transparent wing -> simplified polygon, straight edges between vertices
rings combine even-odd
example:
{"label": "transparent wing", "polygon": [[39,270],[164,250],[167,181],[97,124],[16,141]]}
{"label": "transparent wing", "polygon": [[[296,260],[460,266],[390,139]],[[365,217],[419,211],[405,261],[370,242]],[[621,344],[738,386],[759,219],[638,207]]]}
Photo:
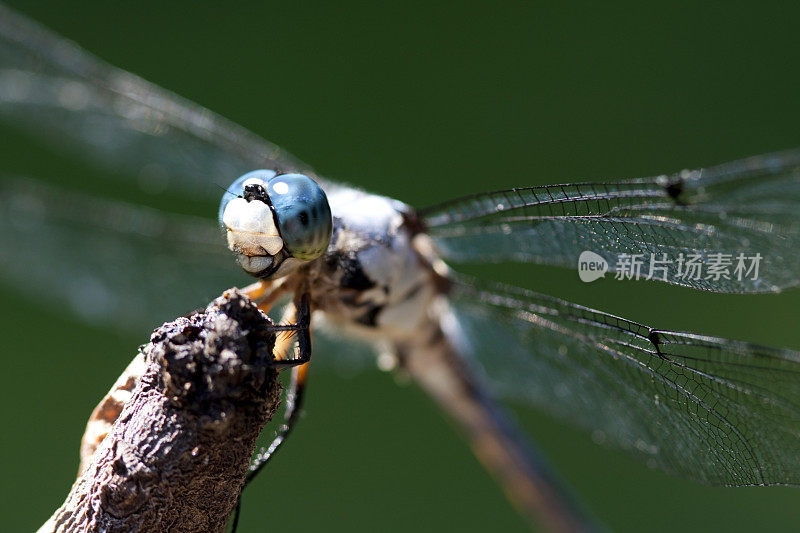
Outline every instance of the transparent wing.
{"label": "transparent wing", "polygon": [[469,196],[421,211],[425,222],[443,256],[455,262],[487,262],[516,261],[577,267],[581,251],[593,251],[607,260],[610,272],[634,274],[633,267],[639,262],[640,276],[714,292],[774,292],[800,284],[800,149],[793,150],[672,175],[624,181],[521,188]]}
{"label": "transparent wing", "polygon": [[64,190],[33,180],[3,177],[0,181],[0,251],[0,278],[24,293],[38,298],[52,306],[73,311],[89,322],[114,326],[127,331],[144,332],[163,322],[202,306],[231,286],[250,283],[225,246],[225,240],[215,222],[201,218],[177,215]]}
{"label": "transparent wing", "polygon": [[111,171],[108,176],[132,175],[157,184],[160,189],[172,187],[184,194],[216,198],[221,194],[215,183],[225,186],[244,172],[258,168],[311,172],[309,168],[275,146],[215,114],[127,72],[109,65],[70,42],[0,4],[0,117],[58,148],[70,150]]}
{"label": "transparent wing", "polygon": [[450,333],[498,396],[527,403],[591,432],[595,439],[629,451],[652,466],[702,482],[723,485],[749,485],[800,484],[800,352],[767,348],[737,341],[655,329],[614,316],[518,288],[498,285],[480,287],[473,281],[463,279],[453,288],[452,303],[456,321],[452,321]]}
{"label": "transparent wing", "polygon": [[[101,60],[0,3],[0,118],[58,149],[64,149],[106,169],[110,178],[139,177],[181,197],[190,195],[217,200],[221,194],[218,185],[226,186],[241,173],[258,168],[300,171],[314,175],[310,168],[278,147],[214,113]],[[231,286],[251,283],[234,261],[214,220],[184,216],[66,190],[27,178],[0,176],[0,252],[0,278],[24,293],[78,314],[84,320],[142,334],[160,323],[200,307]],[[315,361],[328,359],[323,354],[338,352],[343,341],[332,332],[320,328],[315,335]],[[347,357],[336,356],[336,369],[351,372],[372,354],[371,346],[350,346]]]}
{"label": "transparent wing", "polygon": [[[93,324],[112,327],[123,332],[145,335],[159,324],[202,307],[230,286],[248,286],[254,279],[244,274],[225,245],[225,239],[216,222],[209,219],[180,215],[66,190],[26,178],[0,176],[0,252],[0,279],[27,296]],[[375,348],[369,344],[341,338],[333,328],[325,327],[324,316],[314,317],[314,366],[332,368],[342,374],[354,373],[375,360]],[[283,315],[279,306],[271,315],[277,320]]]}

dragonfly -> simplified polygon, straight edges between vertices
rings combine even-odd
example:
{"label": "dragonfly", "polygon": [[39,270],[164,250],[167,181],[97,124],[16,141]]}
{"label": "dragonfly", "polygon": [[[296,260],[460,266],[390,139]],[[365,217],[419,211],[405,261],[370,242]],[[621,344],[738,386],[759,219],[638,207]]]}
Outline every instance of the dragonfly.
{"label": "dragonfly", "polygon": [[[624,258],[686,259],[666,263],[656,281],[717,293],[774,293],[797,287],[800,246],[800,149],[759,156],[711,167],[639,179],[518,188],[478,193],[421,209],[328,180],[278,147],[214,113],[101,60],[5,6],[0,6],[0,119],[67,152],[74,152],[115,177],[138,177],[178,199],[222,197],[217,219],[189,216],[68,190],[50,182],[6,174],[0,183],[0,249],[14,252],[0,256],[0,272],[8,282],[69,306],[88,320],[136,325],[190,310],[201,294],[240,281],[242,269],[255,278],[247,291],[266,311],[283,299],[285,320],[314,333],[313,342],[285,361],[293,376],[286,422],[270,448],[254,459],[253,473],[265,465],[298,418],[309,363],[367,348],[418,383],[462,429],[473,450],[523,514],[554,531],[592,530],[596,525],[504,409],[503,401],[515,400],[549,413],[666,472],[716,486],[795,485],[800,481],[799,351],[654,327],[532,291],[462,274],[453,265],[508,262],[578,268],[582,252],[594,250],[605,258],[609,273],[627,274]],[[685,276],[688,258],[708,271],[722,257],[762,257],[757,273]]]}

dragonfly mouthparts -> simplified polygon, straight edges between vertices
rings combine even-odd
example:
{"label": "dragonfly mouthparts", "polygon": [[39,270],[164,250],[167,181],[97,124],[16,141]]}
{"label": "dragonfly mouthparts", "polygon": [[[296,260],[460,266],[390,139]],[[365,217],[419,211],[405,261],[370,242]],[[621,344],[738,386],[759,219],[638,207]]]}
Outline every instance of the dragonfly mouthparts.
{"label": "dragonfly mouthparts", "polygon": [[239,265],[248,273],[252,275],[259,275],[272,269],[274,261],[273,256],[265,255],[249,255],[242,253],[236,253],[236,259]]}

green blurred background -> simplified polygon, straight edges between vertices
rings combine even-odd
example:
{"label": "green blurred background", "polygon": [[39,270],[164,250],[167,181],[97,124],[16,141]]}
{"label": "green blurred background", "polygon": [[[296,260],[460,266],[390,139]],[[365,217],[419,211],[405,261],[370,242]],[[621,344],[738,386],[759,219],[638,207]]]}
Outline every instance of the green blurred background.
{"label": "green blurred background", "polygon": [[[468,3],[270,2],[247,6],[143,0],[133,3],[37,1],[12,5],[107,60],[208,107],[284,147],[326,175],[421,206],[464,193],[497,188],[590,179],[652,175],[800,145],[800,76],[797,32],[800,4],[779,7],[761,3],[673,3],[658,5],[590,3],[541,6],[530,2]],[[453,429],[414,386],[397,386],[392,376],[369,369],[352,376],[314,372],[305,417],[284,452],[246,494],[241,531],[407,530],[522,531],[526,527]],[[75,477],[78,444],[87,415],[146,337],[115,333],[89,326],[45,302],[20,303],[13,287],[0,291],[3,354],[2,419],[2,530],[35,530],[62,501]],[[785,488],[712,489],[667,476],[592,443],[588,436],[533,412],[517,410],[535,438],[589,508],[613,531],[738,531],[795,529],[800,521],[800,490]],[[649,284],[606,281],[583,285],[572,271],[527,266],[470,268],[471,272],[508,281],[658,326],[800,348],[797,292],[774,296],[720,296]],[[0,145],[1,168],[50,174],[65,183],[82,180],[80,165],[63,168],[62,161],[11,136]]]}

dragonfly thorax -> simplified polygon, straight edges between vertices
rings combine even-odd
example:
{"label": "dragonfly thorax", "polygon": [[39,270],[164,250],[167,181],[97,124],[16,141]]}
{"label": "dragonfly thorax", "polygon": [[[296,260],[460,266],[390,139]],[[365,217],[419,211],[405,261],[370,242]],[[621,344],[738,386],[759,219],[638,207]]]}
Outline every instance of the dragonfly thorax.
{"label": "dragonfly thorax", "polygon": [[288,274],[304,263],[316,259],[324,253],[329,244],[332,230],[331,212],[325,193],[314,180],[302,174],[279,174],[271,170],[258,170],[243,175],[234,182],[223,197],[220,207],[219,220],[226,233],[229,249],[235,253],[239,263],[247,273],[260,278],[277,278]]}

